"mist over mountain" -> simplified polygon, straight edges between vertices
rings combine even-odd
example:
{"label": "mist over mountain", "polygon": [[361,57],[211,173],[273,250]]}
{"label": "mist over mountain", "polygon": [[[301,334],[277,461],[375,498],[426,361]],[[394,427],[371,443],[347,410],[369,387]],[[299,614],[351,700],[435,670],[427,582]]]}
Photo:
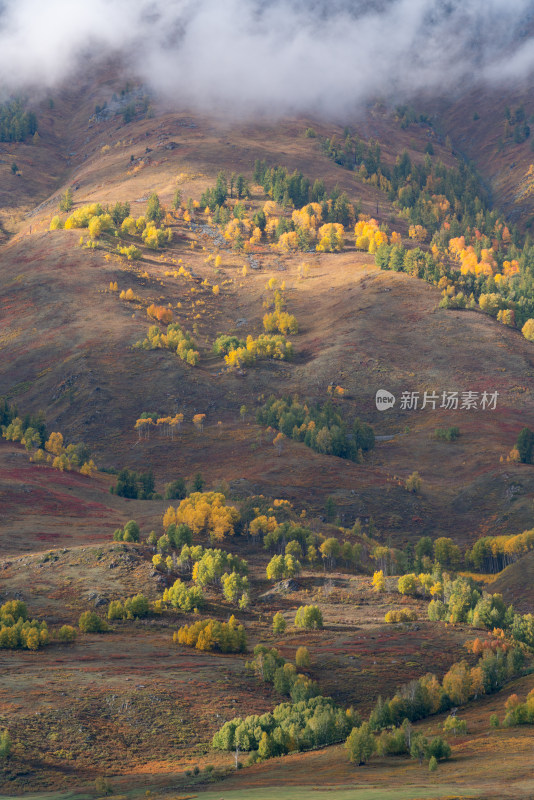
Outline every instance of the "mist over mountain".
{"label": "mist over mountain", "polygon": [[0,87],[4,94],[30,87],[53,87],[101,56],[120,55],[125,68],[168,97],[205,111],[227,111],[230,115],[265,114],[270,116],[293,112],[321,113],[329,117],[341,115],[377,96],[399,100],[421,92],[458,92],[478,82],[496,84],[523,81],[534,67],[534,42],[530,26],[534,11],[533,0],[450,0],[386,0],[377,3],[360,0],[276,0],[268,3],[263,0],[168,0],[79,0],[74,4],[68,0],[5,0],[0,6]]}

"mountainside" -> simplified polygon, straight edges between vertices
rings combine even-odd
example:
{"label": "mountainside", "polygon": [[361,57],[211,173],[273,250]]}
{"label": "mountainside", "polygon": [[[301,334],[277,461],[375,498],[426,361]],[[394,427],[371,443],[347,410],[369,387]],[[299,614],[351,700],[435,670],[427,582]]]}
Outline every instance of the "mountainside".
{"label": "mountainside", "polygon": [[[521,333],[534,303],[528,233],[534,214],[529,121],[534,109],[527,91],[496,100],[491,90],[395,107],[380,101],[336,124],[319,115],[234,120],[173,105],[133,79],[126,84],[109,65],[31,101],[39,127],[22,142],[0,142],[0,408],[7,424],[0,442],[0,602],[0,697],[0,725],[12,739],[6,754],[0,730],[0,790],[8,795],[137,797],[140,791],[159,797],[303,797],[324,791],[341,800],[360,790],[363,797],[530,797],[533,786],[528,768],[529,726],[506,727],[512,691],[523,700],[534,687],[530,614],[533,538],[525,533],[518,559],[495,577],[482,571],[490,560],[501,566],[509,540],[491,538],[478,564],[469,550],[481,537],[511,537],[533,528],[534,467],[513,450],[522,428],[534,428],[534,343]],[[367,771],[348,761],[341,742],[373,712],[379,750],[395,723],[423,746],[384,751]],[[439,773],[428,772],[431,742],[457,710],[470,732],[446,732],[453,759],[439,757]],[[273,708],[300,703],[302,720],[314,703],[333,703],[308,724],[274,727]],[[41,624],[34,647],[10,644],[18,603],[26,603],[26,628]],[[322,624],[299,625],[299,608],[318,607]],[[482,592],[501,593],[520,619],[509,619],[501,600],[479,599]],[[395,396],[392,407],[376,407],[381,390]],[[95,613],[96,627],[84,626],[83,615]],[[390,700],[399,718],[387,717]]]}
{"label": "mountainside", "polygon": [[[528,419],[533,376],[531,346],[517,333],[474,311],[438,311],[439,292],[418,279],[377,270],[371,256],[347,248],[342,255],[305,255],[311,266],[307,280],[297,276],[302,254],[281,257],[264,246],[252,257],[217,246],[211,231],[172,220],[173,244],[160,255],[146,251],[141,262],[130,262],[101,250],[79,249],[79,232],[46,230],[55,211],[53,199],[29,215],[0,252],[4,317],[2,337],[1,392],[27,413],[45,407],[49,424],[62,430],[66,438],[90,442],[101,465],[135,468],[148,461],[162,483],[174,476],[204,471],[209,479],[248,480],[256,491],[299,493],[309,488],[325,497],[338,488],[338,500],[347,520],[372,515],[386,535],[388,513],[421,517],[417,533],[452,529],[465,538],[486,530],[496,533],[527,523],[520,498],[507,508],[506,487],[518,483],[529,492],[530,469],[499,463]],[[346,191],[351,200],[392,227],[404,227],[385,195],[370,184],[365,184],[321,154],[317,140],[303,137],[307,121],[223,130],[204,119],[171,114],[129,123],[91,118],[92,101],[103,93],[82,87],[80,105],[71,93],[54,103],[68,139],[69,173],[76,203],[129,201],[136,215],[145,211],[147,194],[156,189],[163,204],[169,208],[175,188],[197,200],[221,169],[250,175],[255,158],[264,158]],[[301,326],[294,340],[296,356],[292,363],[257,364],[242,377],[221,371],[220,361],[211,357],[194,370],[166,351],[144,352],[131,347],[145,336],[149,322],[141,307],[120,301],[107,287],[116,280],[120,291],[132,288],[144,303],[183,304],[176,317],[190,329],[195,324],[200,344],[208,352],[218,333],[244,334],[261,330],[265,284],[272,277],[286,282],[289,307]],[[252,423],[258,396],[298,394],[302,399],[325,402],[328,386],[340,384],[348,391],[341,407],[373,424],[377,435],[395,435],[395,439],[377,443],[370,464],[333,466],[334,480],[316,487],[315,474],[329,475],[320,455],[289,441],[282,458],[265,445],[269,465],[252,448],[260,432]],[[377,412],[373,396],[383,387],[398,397],[405,391],[499,391],[496,412],[431,410]],[[187,421],[196,413],[206,413],[205,435],[194,438],[194,450],[155,440],[137,445],[133,425],[142,410],[163,414],[183,411]],[[362,124],[363,134],[377,136],[390,163],[405,146],[416,159],[434,130],[414,124],[404,131],[386,113],[374,111]],[[186,280],[165,275],[180,258],[190,271],[203,306],[197,320],[183,302],[189,289]],[[411,498],[395,486],[416,468],[425,481],[424,501]],[[433,429],[450,424],[459,425],[462,440],[449,446],[431,440]],[[481,505],[476,521],[462,504],[471,483]],[[34,174],[24,152],[40,152],[41,146],[22,146],[18,159],[24,176]],[[217,275],[205,257],[220,251],[223,263]],[[222,287],[217,297],[200,284],[206,279]],[[243,403],[250,410],[244,426],[238,416]],[[452,163],[450,155],[436,142],[436,153]],[[43,124],[43,148],[53,136]],[[253,204],[262,203],[259,186],[252,194]],[[260,265],[242,278],[242,265]],[[316,127],[326,135],[342,132]],[[357,488],[358,502],[349,496]]]}

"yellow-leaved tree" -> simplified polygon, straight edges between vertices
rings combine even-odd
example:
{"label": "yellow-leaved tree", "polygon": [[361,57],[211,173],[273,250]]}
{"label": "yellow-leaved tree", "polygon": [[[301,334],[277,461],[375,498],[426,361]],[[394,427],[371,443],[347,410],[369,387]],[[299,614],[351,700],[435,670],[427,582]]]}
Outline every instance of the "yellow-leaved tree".
{"label": "yellow-leaved tree", "polygon": [[193,492],[190,496],[182,500],[176,511],[176,524],[186,524],[195,534],[208,533],[213,541],[221,541],[227,536],[234,535],[236,525],[240,519],[239,511],[234,506],[227,506],[224,494],[217,492]]}

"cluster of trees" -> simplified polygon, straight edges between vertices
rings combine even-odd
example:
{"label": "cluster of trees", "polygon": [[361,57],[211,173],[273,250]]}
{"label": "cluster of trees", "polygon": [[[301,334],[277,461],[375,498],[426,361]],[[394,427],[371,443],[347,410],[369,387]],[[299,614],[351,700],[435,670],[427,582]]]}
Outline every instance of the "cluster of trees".
{"label": "cluster of trees", "polygon": [[154,224],[148,222],[141,232],[141,237],[144,244],[150,249],[157,250],[172,242],[173,234],[171,228],[159,228]]}
{"label": "cluster of trees", "polygon": [[[392,244],[381,243],[377,248],[375,254],[375,263],[383,270],[389,270],[397,272],[405,272],[413,277],[422,278],[442,288],[439,284],[442,279],[449,282],[456,290],[463,286],[467,292],[470,283],[469,279],[453,281],[453,270],[448,263],[443,264],[436,260],[431,252],[426,252],[418,247],[406,249],[400,243]],[[468,303],[466,299],[463,308]],[[448,305],[443,307],[452,307]]]}
{"label": "cluster of trees", "polygon": [[200,587],[195,585],[189,587],[178,578],[172,586],[165,589],[163,595],[163,601],[170,603],[172,607],[188,612],[196,610],[200,610],[203,606],[205,601],[203,593]]}
{"label": "cluster of trees", "polygon": [[0,142],[21,142],[30,136],[34,136],[37,131],[37,119],[36,114],[32,111],[25,111],[23,101],[19,99],[12,99],[0,104]]}
{"label": "cluster of trees", "polygon": [[45,621],[29,620],[26,603],[19,600],[11,600],[3,604],[0,608],[0,649],[14,649],[18,648],[36,650],[49,643],[49,634],[47,625]]}
{"label": "cluster of trees", "polygon": [[[243,176],[236,176],[235,183],[238,199],[230,208],[228,201],[228,180],[222,172],[218,176],[216,186],[205,191],[199,205],[204,208],[210,222],[221,226],[225,237],[235,249],[249,251],[264,240],[270,241],[272,247],[282,252],[297,250],[308,250],[318,241],[317,249],[334,252],[342,249],[344,228],[355,223],[357,209],[349,203],[348,196],[337,187],[328,195],[323,181],[316,181],[312,187],[311,182],[299,172],[289,174],[286,168],[280,166],[270,167],[264,162],[256,161],[254,168],[254,180],[262,185],[266,193],[270,198],[261,209],[251,216],[247,216],[247,210],[240,198],[249,196],[249,189]],[[284,216],[284,209],[294,209],[291,218]],[[188,210],[184,219],[190,220],[192,211]],[[230,181],[230,198],[233,193]]]}
{"label": "cluster of trees", "polygon": [[343,741],[353,727],[359,723],[358,714],[352,709],[344,710],[335,704],[331,698],[317,696],[297,703],[282,703],[266,714],[249,716],[244,719],[237,717],[225,723],[213,737],[212,745],[215,749],[229,751],[252,751],[253,755],[251,761],[270,758],[290,752],[306,750]]}
{"label": "cluster of trees", "polygon": [[389,731],[382,731],[379,737],[375,737],[369,723],[363,723],[360,727],[354,728],[346,741],[345,745],[350,761],[362,765],[366,763],[376,751],[380,756],[407,755],[421,763],[427,759],[431,772],[436,769],[438,761],[450,759],[451,747],[440,737],[435,737],[429,741],[422,733],[414,734],[410,722],[406,719],[402,725]]}
{"label": "cluster of trees", "polygon": [[284,311],[276,310],[263,316],[263,324],[264,328],[267,333],[273,333],[278,332],[285,335],[289,333],[294,334],[298,334],[298,324],[295,316]]}
{"label": "cluster of trees", "polygon": [[[156,413],[143,412],[140,417],[135,423],[134,428],[138,431],[139,439],[144,438],[149,439],[151,429],[155,429],[174,440],[174,434],[176,429],[179,431],[184,420],[184,413],[176,413],[174,417],[169,416],[161,417]],[[186,496],[186,489],[184,479],[177,479],[168,485],[166,492],[174,493],[172,499],[176,497],[180,499]],[[164,499],[171,499],[169,495]]]}
{"label": "cluster of trees", "polygon": [[418,575],[414,573],[408,573],[398,578],[398,589],[399,593],[413,596],[417,595],[421,595],[425,597],[429,592],[432,597],[442,597],[444,589],[442,579],[438,574],[422,573]]}
{"label": "cluster of trees", "polygon": [[23,418],[16,415],[16,409],[4,402],[3,407],[0,406],[0,420],[6,420],[1,425],[3,437],[9,441],[17,441],[24,445],[30,456],[30,460],[36,463],[46,463],[61,471],[68,470],[78,470],[81,474],[91,477],[96,471],[96,466],[91,456],[88,446],[83,443],[64,445],[63,435],[59,432],[53,432],[48,435],[43,411],[33,416],[27,415]]}
{"label": "cluster of trees", "polygon": [[138,473],[124,468],[119,473],[117,477],[117,482],[115,486],[110,487],[110,493],[123,497],[131,499],[159,499],[155,489],[154,475],[151,469],[145,473]]}
{"label": "cluster of trees", "polygon": [[509,726],[529,724],[534,725],[534,689],[528,693],[525,701],[521,702],[519,698],[516,694],[510,696],[506,702],[505,708],[507,713],[504,720],[504,726]]}
{"label": "cluster of trees", "polygon": [[320,227],[317,236],[319,240],[316,246],[316,251],[332,253],[340,252],[344,249],[345,241],[345,231],[342,224],[330,222]]}
{"label": "cluster of trees", "polygon": [[150,604],[148,600],[144,595],[140,593],[132,597],[120,600],[111,601],[108,607],[107,618],[110,620],[121,620],[141,618],[148,616],[150,612]]}
{"label": "cluster of trees", "polygon": [[192,366],[198,365],[200,358],[195,342],[188,331],[184,331],[180,324],[175,322],[168,325],[164,334],[157,325],[150,326],[146,338],[136,343],[135,347],[146,350],[163,349],[167,349],[175,353],[181,359]]}
{"label": "cluster of trees", "polygon": [[[439,537],[434,540],[427,536],[421,537],[414,547],[410,544],[401,550],[381,545],[374,546],[372,557],[385,574],[414,573],[409,578],[403,574],[403,584],[408,586],[415,581],[415,593],[425,596],[433,584],[441,582],[443,569],[458,570],[463,564],[466,568],[495,573],[517,560],[534,546],[534,533],[528,530],[520,534],[507,536],[483,537],[464,553],[449,537]],[[441,594],[435,591],[431,594]]]}
{"label": "cluster of trees", "polygon": [[375,443],[374,432],[371,426],[357,418],[351,423],[346,423],[330,401],[323,404],[300,403],[298,399],[286,397],[277,399],[272,395],[257,413],[257,423],[277,429],[286,436],[302,442],[317,452],[333,455],[355,461],[363,461],[363,452],[373,449]]}
{"label": "cluster of trees", "polygon": [[181,549],[186,545],[191,545],[192,541],[192,531],[188,526],[182,523],[178,524],[172,522],[166,529],[164,534],[158,538],[154,530],[149,534],[148,543],[157,547],[158,552],[165,553],[172,549]]}
{"label": "cluster of trees", "polygon": [[[64,220],[58,215],[54,216],[50,223],[50,230],[87,229],[93,242],[104,234],[119,235],[141,238],[145,245],[151,249],[157,250],[172,241],[173,235],[171,228],[158,227],[166,213],[159,203],[159,197],[154,193],[149,199],[146,214],[136,219],[130,216],[130,203],[117,201],[113,206],[96,203],[87,204],[75,210]],[[116,250],[121,254],[126,255],[129,260],[141,258],[141,252],[134,244],[126,245],[119,243]],[[73,202],[72,191],[69,189],[60,197],[59,210],[67,213],[72,210]]]}
{"label": "cluster of trees", "polygon": [[245,560],[220,549],[204,548],[200,545],[190,546],[186,544],[182,548],[180,555],[175,560],[175,566],[182,573],[192,578],[196,585],[221,590],[226,600],[231,603],[239,603],[239,607],[243,609],[248,607],[249,603],[248,565]]}
{"label": "cluster of trees", "polygon": [[465,557],[466,563],[472,564],[475,569],[488,573],[497,573],[520,558],[526,553],[534,548],[534,529],[519,534],[507,536],[489,536],[483,537],[476,541],[472,548],[466,552]]}
{"label": "cluster of trees", "polygon": [[273,556],[266,568],[266,575],[269,580],[276,581],[297,576],[301,572],[302,568],[300,562],[296,559],[294,555],[287,554],[285,555],[277,555]]}
{"label": "cluster of trees", "polygon": [[[430,116],[425,113],[417,113],[413,107],[407,104],[403,104],[396,107],[395,112],[395,118],[402,129],[406,129],[411,124],[417,124],[432,127],[432,121]],[[433,147],[431,143],[427,144],[426,152],[433,152]]]}
{"label": "cluster of trees", "polygon": [[428,618],[434,621],[442,620],[454,623],[466,622],[480,628],[499,629],[506,632],[514,639],[525,644],[530,647],[534,647],[534,615],[530,614],[522,615],[514,611],[513,605],[506,606],[501,594],[480,593],[471,578],[461,576],[452,581],[444,578],[443,585],[443,600],[435,598],[428,605]]}
{"label": "cluster of trees", "polygon": [[[263,540],[264,549],[274,552],[280,558],[270,560],[273,576],[278,576],[280,570],[286,571],[296,567],[293,561],[286,562],[284,557],[292,556],[297,562],[296,570],[300,571],[301,562],[305,557],[310,566],[315,567],[323,563],[325,569],[333,569],[341,560],[347,569],[361,564],[362,546],[357,542],[353,544],[346,540],[341,542],[335,537],[326,537],[322,534],[314,532],[298,523],[294,523],[288,520],[278,523],[276,516],[259,513],[250,521],[248,531],[254,541]],[[291,577],[289,574],[271,578],[278,581],[283,577]]]}
{"label": "cluster of trees", "polygon": [[23,417],[19,417],[18,408],[14,405],[9,404],[5,399],[0,402],[0,427],[3,437],[8,440],[19,441],[24,444],[27,450],[32,450],[36,447],[44,447],[48,437],[48,433],[46,424],[44,411],[40,411],[34,415],[27,414]]}
{"label": "cluster of trees", "polygon": [[[188,491],[186,483],[183,478],[176,478],[165,485],[164,500],[180,500],[187,496]],[[191,491],[201,491],[204,485],[204,482],[202,478],[201,473],[197,473],[197,476],[193,479]],[[200,483],[196,483],[196,477],[200,477]]]}
{"label": "cluster of trees", "polygon": [[147,307],[147,315],[148,317],[166,325],[170,324],[173,320],[173,314],[172,310],[166,306],[162,306],[156,305],[153,303]]}
{"label": "cluster of trees", "polygon": [[[381,229],[376,219],[366,217],[360,214],[360,219],[356,224],[354,230],[356,249],[366,251],[370,253],[375,253],[382,244],[389,244],[389,239],[385,230]],[[402,239],[399,234],[394,233],[391,239],[393,243],[400,244]]]}
{"label": "cluster of trees", "polygon": [[223,207],[228,197],[234,198],[234,190],[236,199],[247,198],[251,195],[247,180],[242,174],[237,175],[231,173],[229,180],[224,172],[220,172],[217,176],[215,188],[207,188],[200,198],[200,208],[207,208],[213,213],[219,207]]}
{"label": "cluster of trees", "polygon": [[[41,447],[35,451],[31,457],[34,462],[51,464],[55,468],[61,471],[68,470],[78,470],[82,474],[90,477],[94,475],[97,469],[96,465],[90,456],[90,451],[88,446],[81,442],[77,444],[70,444],[65,447],[63,441],[63,435],[59,432],[52,432],[49,438],[45,444],[44,451]],[[24,437],[27,438],[28,432]]]}
{"label": "cluster of trees", "polygon": [[505,118],[503,137],[505,141],[511,139],[517,144],[523,143],[530,135],[530,128],[527,122],[524,106],[520,105],[513,111],[507,106],[505,110]]}
{"label": "cluster of trees", "polygon": [[290,360],[294,353],[292,344],[284,338],[286,333],[298,333],[298,325],[295,317],[284,311],[285,303],[283,295],[283,289],[276,289],[274,278],[266,286],[274,291],[274,311],[265,315],[263,321],[266,333],[260,335],[255,339],[249,334],[245,341],[237,337],[224,334],[218,336],[213,345],[213,351],[216,355],[223,356],[228,368],[238,368],[251,365],[258,359],[271,359]]}
{"label": "cluster of trees", "polygon": [[237,653],[246,651],[246,635],[244,626],[238,623],[233,614],[227,623],[210,618],[198,621],[188,626],[181,626],[178,631],[173,634],[173,641],[203,651],[210,651],[217,650],[224,653]]}
{"label": "cluster of trees", "polygon": [[[256,160],[254,164],[253,180],[262,186],[266,194],[270,196],[275,203],[286,208],[302,209],[312,204],[312,211],[314,216],[324,223],[338,223],[345,227],[354,224],[359,209],[351,205],[346,194],[341,192],[337,185],[329,194],[322,180],[316,180],[314,184],[299,171],[295,171],[290,174],[286,168],[278,165],[269,167],[265,161]],[[320,212],[315,208],[315,204],[319,205]]]}
{"label": "cluster of trees", "polygon": [[308,700],[320,694],[318,684],[303,674],[297,672],[295,665],[285,660],[275,648],[271,648],[258,644],[254,649],[254,658],[245,666],[264,682],[271,683],[280,694],[289,696],[294,703]]}
{"label": "cluster of trees", "polygon": [[[54,216],[51,221],[50,226],[51,231],[55,230],[88,229],[92,238],[98,238],[104,231],[114,231],[114,223],[109,209],[105,210],[103,206],[99,203],[91,203],[80,207],[74,211],[66,220],[62,220],[60,216]],[[68,200],[64,198],[63,206],[65,207]]]}
{"label": "cluster of trees", "polygon": [[[266,219],[264,231],[266,235],[274,240],[271,246],[280,252],[287,252],[299,250],[306,251],[312,249],[313,244],[318,252],[340,252],[344,246],[345,226],[339,222],[328,221],[328,217],[323,218],[323,213],[329,214],[328,202],[324,207],[319,203],[314,202],[293,211],[290,220],[285,217],[276,216],[277,212],[276,202],[268,201],[263,209]],[[349,206],[347,196],[343,195],[337,206],[343,205],[347,212],[341,216],[349,222],[353,219],[353,209]]]}
{"label": "cluster of trees", "polygon": [[444,677],[441,683],[435,675],[430,673],[405,685],[392,698],[385,700],[379,697],[369,717],[369,729],[376,732],[400,724],[406,719],[412,722],[466,703],[472,698],[497,691],[508,681],[520,674],[524,659],[522,650],[518,648],[508,649],[503,646],[495,650],[489,649],[485,650],[475,666],[471,667],[465,660],[454,663]]}
{"label": "cluster of trees", "polygon": [[[445,276],[453,288],[452,296],[446,294],[443,301],[445,307],[477,307],[481,295],[496,295],[497,302],[491,302],[490,307],[495,316],[501,311],[500,321],[522,328],[528,320],[534,318],[534,248],[529,237],[522,238],[517,227],[506,224],[497,211],[491,210],[489,200],[478,176],[471,166],[463,162],[457,168],[447,169],[441,161],[433,161],[429,152],[421,163],[413,163],[406,151],[399,155],[392,169],[381,161],[380,147],[377,141],[364,142],[348,131],[343,143],[334,139],[323,139],[324,151],[335,161],[349,169],[358,171],[362,180],[372,183],[383,190],[399,209],[414,230],[424,230],[431,238],[431,252],[424,254],[417,246],[412,257],[397,242],[389,246],[383,245],[377,249],[377,264],[383,268],[402,270],[437,284]],[[459,249],[454,240],[462,241]]]}
{"label": "cluster of trees", "polygon": [[60,642],[65,643],[70,643],[75,641],[77,634],[76,630],[73,626],[69,625],[64,625],[59,628],[58,633],[58,638]]}
{"label": "cluster of trees", "polygon": [[335,136],[321,140],[322,150],[336,163],[350,170],[355,170],[363,164],[366,176],[376,174],[382,165],[380,145],[377,140],[371,139],[368,144],[356,135],[351,135],[350,131],[345,129],[345,138],[342,142]]}
{"label": "cluster of trees", "polygon": [[122,300],[139,303],[141,302],[139,297],[136,295],[131,287],[125,290],[121,290],[119,297]]}
{"label": "cluster of trees", "polygon": [[226,365],[230,368],[238,369],[244,366],[251,366],[257,360],[269,359],[284,360],[292,360],[294,353],[293,345],[281,334],[260,334],[255,340],[250,334],[244,342],[240,342],[237,346],[227,340],[223,346],[228,349],[224,358]]}
{"label": "cluster of trees", "polygon": [[457,569],[462,564],[462,554],[460,549],[450,537],[439,537],[434,540],[427,536],[424,536],[419,539],[412,551],[407,551],[407,562],[412,565],[419,571],[429,571],[438,564],[443,568],[452,569]]}
{"label": "cluster of trees", "polygon": [[175,510],[171,505],[164,514],[163,525],[166,530],[172,524],[186,524],[195,535],[207,533],[212,541],[222,541],[227,536],[233,536],[240,519],[239,511],[233,506],[226,505],[226,496],[220,492],[198,492],[193,492],[186,498],[182,499],[179,505]]}
{"label": "cluster of trees", "polygon": [[467,725],[466,721],[459,718],[455,715],[451,713],[446,719],[443,725],[443,730],[447,733],[451,733],[455,736],[459,734],[467,734]]}
{"label": "cluster of trees", "polygon": [[[240,608],[245,608],[249,606],[248,564],[244,559],[220,549],[204,548],[199,545],[192,546],[184,544],[178,557],[175,557],[173,564],[181,573],[191,578],[198,587],[210,587],[221,590],[226,600],[231,603],[239,602]],[[160,547],[161,540],[166,538],[163,546],[169,548],[169,538],[166,534],[157,542]]]}
{"label": "cluster of trees", "polygon": [[229,350],[234,350],[246,347],[246,342],[233,335],[221,334],[216,339],[213,345],[213,354],[223,357],[231,351]]}
{"label": "cluster of trees", "polygon": [[[128,261],[136,260],[140,259],[142,255],[142,251],[137,247],[133,244],[127,246],[117,245],[117,252],[121,255],[126,257]],[[114,289],[115,291],[118,289]]]}

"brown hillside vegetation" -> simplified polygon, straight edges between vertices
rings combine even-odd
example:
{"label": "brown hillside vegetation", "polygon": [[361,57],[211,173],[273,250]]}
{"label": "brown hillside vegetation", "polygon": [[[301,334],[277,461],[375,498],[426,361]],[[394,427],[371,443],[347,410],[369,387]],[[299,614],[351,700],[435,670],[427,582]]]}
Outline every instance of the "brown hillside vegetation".
{"label": "brown hillside vegetation", "polygon": [[[531,491],[531,469],[499,464],[528,418],[532,388],[532,346],[519,335],[478,312],[437,311],[439,292],[421,281],[376,270],[370,257],[348,249],[343,255],[311,255],[310,277],[299,282],[296,270],[303,258],[258,253],[261,268],[241,279],[241,267],[248,259],[223,249],[220,275],[203,262],[214,249],[208,234],[174,222],[175,242],[161,255],[148,255],[137,264],[76,247],[80,232],[45,232],[54,209],[49,206],[32,216],[32,235],[27,221],[0,254],[4,319],[0,384],[2,393],[29,411],[45,405],[49,424],[62,429],[67,437],[90,441],[101,465],[137,467],[149,462],[160,481],[201,469],[209,479],[246,480],[273,495],[292,485],[291,494],[309,502],[335,492],[346,519],[372,515],[386,529],[388,514],[417,517],[417,532],[453,531],[466,540],[482,532],[503,532],[526,525],[527,511],[522,498]],[[382,194],[368,184],[361,184],[318,152],[316,140],[303,138],[304,122],[286,123],[275,128],[247,126],[223,133],[207,120],[169,114],[125,126],[112,121],[87,124],[89,100],[70,122],[71,181],[77,186],[76,203],[125,199],[141,214],[146,204],[136,202],[157,188],[163,204],[169,206],[175,186],[197,198],[219,169],[250,171],[253,159],[261,155],[341,187],[371,211],[378,197],[382,219],[392,213]],[[182,307],[174,316],[191,330],[194,316],[185,300],[192,287],[164,274],[180,258],[193,275],[205,304],[196,323],[200,345],[209,347],[219,332],[260,331],[265,281],[273,276],[285,280],[290,308],[300,322],[295,362],[259,364],[244,377],[221,373],[219,363],[206,360],[195,370],[164,351],[131,351],[148,327],[143,308],[155,301]],[[329,384],[339,384],[348,390],[343,410],[372,422],[377,435],[396,435],[395,439],[379,443],[369,466],[344,465],[289,442],[282,459],[269,452],[259,460],[255,448],[259,431],[251,423],[258,395],[297,393],[304,399],[324,401]],[[378,388],[389,388],[398,398],[403,391],[499,391],[496,412],[398,411],[377,413],[373,399]],[[180,448],[156,440],[135,446],[133,423],[143,409],[168,413],[175,408],[185,412],[186,420],[199,411],[206,414],[205,435]],[[409,498],[395,485],[417,468],[425,483],[422,498]],[[457,423],[463,436],[456,445],[439,444],[430,437],[435,428]],[[133,288],[142,303],[125,304],[107,290],[111,280],[122,289]],[[129,154],[139,157],[151,149],[145,168],[129,176]],[[198,285],[206,278],[223,286],[217,299]],[[410,130],[413,149],[422,152],[427,132]],[[517,483],[523,491],[513,505],[506,501],[508,487]],[[235,424],[242,403],[251,410],[245,426]],[[87,158],[80,156],[80,139],[88,133]],[[171,138],[179,147],[164,149]],[[316,487],[315,474],[325,476]],[[102,155],[103,142],[112,148]]]}

